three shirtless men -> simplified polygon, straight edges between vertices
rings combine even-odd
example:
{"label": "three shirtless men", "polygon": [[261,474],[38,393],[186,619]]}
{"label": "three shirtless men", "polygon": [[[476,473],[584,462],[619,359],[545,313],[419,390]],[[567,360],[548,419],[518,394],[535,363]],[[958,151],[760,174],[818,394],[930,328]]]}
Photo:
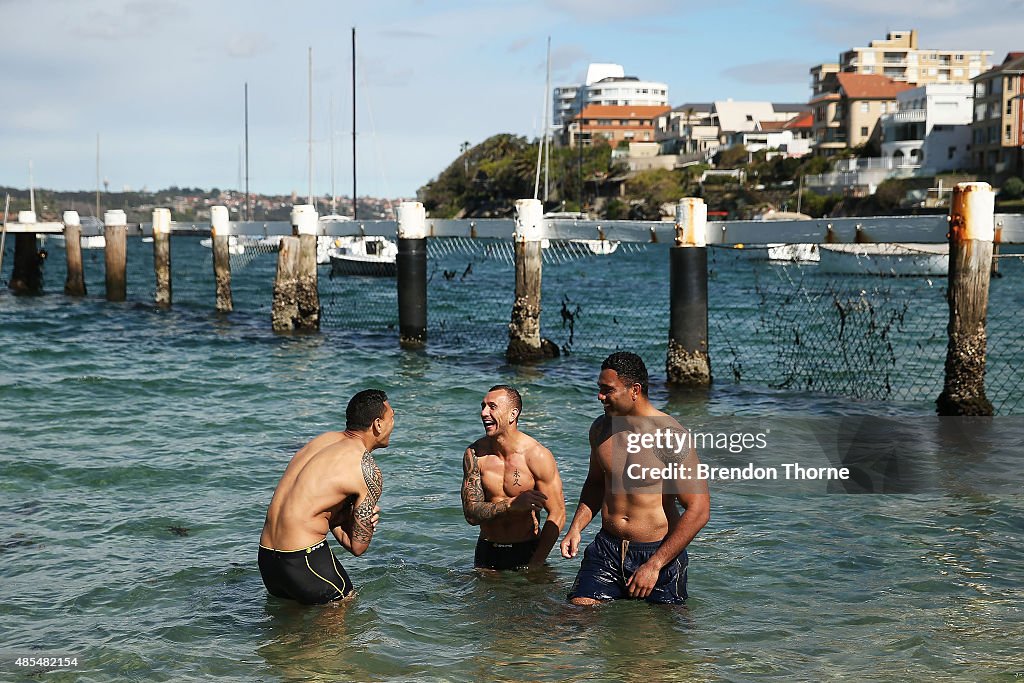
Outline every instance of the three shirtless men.
{"label": "three shirtless men", "polygon": [[[561,544],[561,556],[573,559],[578,553],[582,531],[600,510],[603,528],[587,548],[569,597],[574,604],[587,605],[624,597],[663,603],[682,603],[686,596],[687,546],[709,519],[709,495],[705,485],[691,485],[670,489],[644,481],[623,488],[622,423],[615,420],[672,420],[647,400],[648,376],[642,360],[634,354],[618,351],[604,361],[598,381],[598,396],[605,410],[590,428],[590,466],[573,520]],[[259,567],[269,593],[312,605],[342,598],[352,593],[352,583],[327,546],[326,535],[330,530],[342,546],[357,556],[367,550],[378,520],[382,479],[371,452],[388,445],[395,415],[383,392],[368,389],[353,396],[346,412],[346,431],[321,434],[300,450],[288,465],[271,501],[260,542]],[[552,452],[518,428],[523,406],[519,392],[507,385],[492,386],[481,402],[480,416],[485,434],[467,448],[463,460],[462,507],[468,523],[481,526],[474,559],[475,567],[498,570],[543,566],[565,523],[566,514],[561,481]],[[695,463],[695,452],[682,455]],[[542,526],[541,510],[547,514]]]}

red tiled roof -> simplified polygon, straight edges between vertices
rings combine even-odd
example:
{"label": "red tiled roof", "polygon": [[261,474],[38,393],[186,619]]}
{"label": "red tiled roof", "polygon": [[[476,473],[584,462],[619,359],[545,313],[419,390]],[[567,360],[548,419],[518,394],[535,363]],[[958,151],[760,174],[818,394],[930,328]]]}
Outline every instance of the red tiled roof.
{"label": "red tiled roof", "polygon": [[898,93],[915,87],[907,83],[897,82],[885,76],[873,74],[860,74],[843,72],[835,75],[841,89],[849,99],[894,99]]}
{"label": "red tiled roof", "polygon": [[784,129],[808,129],[813,128],[813,112],[805,112],[784,123]]}
{"label": "red tiled roof", "polygon": [[651,119],[671,111],[670,107],[656,106],[603,105],[587,105],[576,118],[607,118],[624,119],[628,118],[645,119]]}
{"label": "red tiled roof", "polygon": [[783,130],[786,126],[787,121],[760,121],[759,126],[762,131],[774,131]]}

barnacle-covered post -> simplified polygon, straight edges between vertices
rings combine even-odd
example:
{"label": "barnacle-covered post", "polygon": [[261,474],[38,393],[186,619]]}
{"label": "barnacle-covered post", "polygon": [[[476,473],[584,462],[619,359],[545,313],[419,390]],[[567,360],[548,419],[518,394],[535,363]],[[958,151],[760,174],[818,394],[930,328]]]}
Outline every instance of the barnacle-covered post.
{"label": "barnacle-covered post", "polygon": [[412,349],[424,347],[427,337],[427,242],[425,209],[421,202],[400,202],[398,213],[397,291],[399,319],[399,343],[402,348]]}
{"label": "barnacle-covered post", "polygon": [[669,383],[684,387],[708,387],[711,381],[708,347],[708,300],[706,235],[707,207],[703,200],[698,198],[682,198],[676,208],[675,246],[670,249],[670,317],[666,372]]}
{"label": "barnacle-covered post", "polygon": [[515,296],[509,326],[509,340],[506,356],[510,362],[530,361],[559,355],[556,344],[541,338],[540,329],[542,266],[543,204],[537,199],[520,199],[515,202],[515,232],[513,236],[515,261]]}
{"label": "barnacle-covered post", "polygon": [[936,402],[939,416],[989,416],[994,414],[992,403],[986,398],[984,383],[987,344],[986,320],[994,235],[994,192],[987,182],[958,183],[954,191],[950,209],[948,284],[947,296],[949,309],[948,338],[944,387]]}
{"label": "barnacle-covered post", "polygon": [[231,312],[233,308],[233,298],[231,284],[231,275],[230,256],[232,235],[230,229],[229,214],[226,206],[212,206],[210,210],[211,214],[211,234],[216,294],[216,311],[221,312]]}
{"label": "barnacle-covered post", "polygon": [[172,303],[171,256],[170,251],[171,215],[170,209],[162,208],[155,208],[152,213],[152,225],[155,289],[155,305],[162,307],[169,307]]}

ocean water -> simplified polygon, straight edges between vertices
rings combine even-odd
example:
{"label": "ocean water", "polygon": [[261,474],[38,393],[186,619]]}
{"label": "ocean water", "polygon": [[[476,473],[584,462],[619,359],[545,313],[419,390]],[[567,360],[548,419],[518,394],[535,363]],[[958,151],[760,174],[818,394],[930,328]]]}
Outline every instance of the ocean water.
{"label": "ocean water", "polygon": [[[600,411],[594,386],[603,350],[599,334],[574,354],[533,366],[509,367],[488,335],[469,325],[424,352],[399,351],[378,282],[323,282],[331,311],[318,334],[274,335],[269,326],[270,263],[255,261],[235,275],[236,312],[215,314],[209,254],[189,239],[175,239],[174,308],[154,309],[146,245],[130,245],[129,302],[114,304],[102,300],[102,254],[86,253],[90,296],[74,301],[61,295],[63,251],[51,246],[43,297],[16,297],[0,291],[0,519],[0,680],[107,681],[559,680],[1008,680],[1024,670],[1024,496],[1015,467],[995,472],[1009,486],[954,488],[899,495],[843,495],[783,486],[712,485],[712,520],[690,546],[689,600],[683,608],[623,602],[582,610],[564,601],[579,563],[552,556],[545,571],[496,577],[476,574],[471,567],[476,533],[462,518],[459,496],[462,451],[481,432],[477,414],[483,391],[501,381],[523,388],[523,429],[549,446],[558,461],[571,516],[587,469],[589,423]],[[265,507],[289,458],[308,438],[343,425],[345,403],[355,391],[370,386],[386,389],[398,414],[391,447],[376,454],[385,479],[381,521],[369,553],[355,559],[336,549],[359,591],[356,599],[342,606],[303,608],[267,596],[255,564]],[[684,421],[712,416],[893,416],[908,423],[932,412],[930,401],[858,401],[822,393],[719,381],[710,392],[674,393],[665,388],[655,338],[643,347],[653,373],[652,400]],[[636,287],[620,287],[631,260],[586,270],[584,284],[627,310],[646,311],[654,294],[635,302]],[[447,319],[465,321],[508,298],[478,265]],[[75,656],[77,667],[51,672],[15,665],[16,657]]]}

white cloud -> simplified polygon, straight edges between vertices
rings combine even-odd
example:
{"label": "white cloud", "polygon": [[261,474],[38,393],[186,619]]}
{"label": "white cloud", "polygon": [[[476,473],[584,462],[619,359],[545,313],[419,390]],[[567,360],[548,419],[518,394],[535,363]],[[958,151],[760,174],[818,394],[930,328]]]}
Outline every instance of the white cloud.
{"label": "white cloud", "polygon": [[228,56],[239,58],[247,58],[262,54],[271,52],[275,46],[275,42],[266,33],[245,33],[233,35],[228,39],[226,48]]}
{"label": "white cloud", "polygon": [[738,65],[725,69],[721,72],[723,76],[747,84],[779,84],[804,83],[808,81],[808,71],[811,66],[810,62],[801,62],[778,60],[771,60],[754,63]]}

